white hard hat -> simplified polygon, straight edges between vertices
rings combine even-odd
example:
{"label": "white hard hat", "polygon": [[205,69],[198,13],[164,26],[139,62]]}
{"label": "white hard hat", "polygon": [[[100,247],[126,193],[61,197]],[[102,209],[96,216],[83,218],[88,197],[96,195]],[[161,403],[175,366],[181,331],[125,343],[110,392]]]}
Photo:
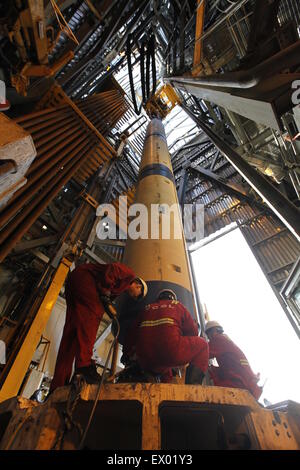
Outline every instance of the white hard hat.
{"label": "white hard hat", "polygon": [[142,298],[146,297],[148,291],[148,287],[146,282],[141,278],[140,277],[136,277],[135,280],[136,281],[142,285],[142,295],[139,297]]}
{"label": "white hard hat", "polygon": [[212,328],[218,328],[223,330],[223,328],[218,322],[214,321],[208,321],[205,326],[205,332],[206,332]]}

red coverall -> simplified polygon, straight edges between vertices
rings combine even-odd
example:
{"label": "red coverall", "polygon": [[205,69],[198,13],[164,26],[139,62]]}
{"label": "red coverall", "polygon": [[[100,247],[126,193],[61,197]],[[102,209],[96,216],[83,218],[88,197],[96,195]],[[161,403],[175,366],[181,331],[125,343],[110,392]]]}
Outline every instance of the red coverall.
{"label": "red coverall", "polygon": [[99,297],[103,289],[110,291],[111,298],[117,296],[127,289],[136,276],[132,270],[126,266],[120,263],[113,263],[111,264],[82,264],[69,274],[66,284],[65,293],[67,306],[66,319],[56,363],[55,371],[50,390],[50,392],[60,386],[64,386],[69,380],[71,375],[73,362],[75,357],[75,367],[79,368],[91,365],[91,358],[98,328],[104,312],[104,308]]}
{"label": "red coverall", "polygon": [[210,366],[209,371],[210,375],[215,385],[218,386],[245,389],[251,392],[253,396],[257,399],[259,398],[262,392],[262,387],[257,386],[258,377],[253,372],[249,365],[247,359],[243,353],[230,339],[226,334],[216,334],[209,342],[209,357],[218,359],[217,360],[219,367]]}
{"label": "red coverall", "polygon": [[202,338],[197,336],[198,332],[197,327],[189,312],[180,302],[172,300],[162,300],[155,303],[147,305],[143,311],[138,316],[126,339],[124,347],[124,353],[130,357],[135,353],[139,363],[144,370],[151,371],[162,375],[162,382],[170,382],[172,378],[171,368],[180,366],[190,363],[201,369],[201,371],[206,372],[208,365],[208,343]]}

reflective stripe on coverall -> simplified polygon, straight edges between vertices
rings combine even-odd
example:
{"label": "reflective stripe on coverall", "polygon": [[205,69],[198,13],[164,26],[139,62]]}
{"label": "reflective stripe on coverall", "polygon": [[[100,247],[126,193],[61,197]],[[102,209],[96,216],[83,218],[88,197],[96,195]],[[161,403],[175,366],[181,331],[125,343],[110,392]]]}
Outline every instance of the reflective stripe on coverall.
{"label": "reflective stripe on coverall", "polygon": [[215,385],[217,386],[246,389],[251,392],[253,396],[257,399],[259,398],[262,392],[262,388],[257,385],[258,377],[253,372],[244,354],[230,339],[226,334],[216,334],[209,342],[209,357],[218,359],[217,360],[219,367],[210,367],[209,370],[210,375]]}
{"label": "reflective stripe on coverall", "polygon": [[147,305],[143,311],[139,314],[128,334],[124,346],[124,353],[130,357],[136,354],[139,363],[144,370],[162,374],[162,382],[168,382],[172,377],[171,372],[171,368],[185,365],[190,363],[199,368],[202,372],[206,372],[208,365],[208,344],[204,339],[198,336],[198,329],[190,313],[180,302],[172,300],[160,300],[162,301]]}

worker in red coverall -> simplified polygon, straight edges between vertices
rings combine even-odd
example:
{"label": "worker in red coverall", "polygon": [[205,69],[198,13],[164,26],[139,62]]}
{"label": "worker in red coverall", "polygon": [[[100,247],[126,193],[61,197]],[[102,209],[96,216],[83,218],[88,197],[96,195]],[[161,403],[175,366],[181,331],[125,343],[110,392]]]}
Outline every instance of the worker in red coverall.
{"label": "worker in red coverall", "polygon": [[138,316],[128,334],[124,346],[124,355],[129,358],[135,357],[138,363],[144,371],[160,374],[160,378],[161,382],[171,382],[172,378],[172,368],[178,367],[190,363],[190,366],[193,370],[193,374],[189,373],[190,379],[190,383],[201,383],[208,366],[208,345],[205,339],[198,337],[198,330],[197,326],[188,310],[178,301],[175,293],[171,290],[166,289],[160,292],[156,302],[148,305],[143,310]]}
{"label": "worker in red coverall", "polygon": [[106,298],[113,299],[126,291],[132,298],[137,299],[143,298],[147,293],[147,285],[141,278],[137,278],[132,270],[123,264],[117,262],[110,264],[82,264],[70,273],[66,283],[65,294],[67,306],[66,319],[61,342],[57,358],[54,376],[50,388],[50,393],[58,387],[66,385],[70,379],[75,358],[75,373],[83,375],[88,384],[96,382],[100,377],[96,370],[96,365],[91,359],[99,325],[105,310],[103,303]]}
{"label": "worker in red coverall", "polygon": [[210,366],[208,370],[215,386],[246,389],[257,399],[259,398],[262,392],[262,388],[257,385],[260,376],[254,374],[243,352],[232,342],[228,336],[224,334],[222,326],[218,322],[210,321],[206,323],[205,331],[209,339],[209,357],[217,360],[219,367]]}

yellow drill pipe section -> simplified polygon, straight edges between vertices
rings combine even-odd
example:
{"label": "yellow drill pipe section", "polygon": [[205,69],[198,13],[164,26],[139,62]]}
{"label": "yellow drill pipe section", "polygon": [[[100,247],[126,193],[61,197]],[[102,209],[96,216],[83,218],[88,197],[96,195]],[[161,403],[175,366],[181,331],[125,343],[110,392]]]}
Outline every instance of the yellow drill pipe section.
{"label": "yellow drill pipe section", "polygon": [[[163,123],[160,119],[154,118],[148,126],[140,168],[139,179],[136,190],[134,203],[143,205],[147,210],[147,219],[143,223],[148,223],[148,238],[131,239],[129,234],[124,255],[124,263],[129,265],[137,275],[143,277],[147,282],[150,289],[147,298],[147,302],[154,301],[158,291],[164,288],[172,288],[177,290],[178,297],[187,307],[191,312],[196,310],[193,298],[191,276],[190,269],[177,194]],[[165,208],[171,209],[171,213],[169,229],[169,234],[163,233],[164,223],[168,224],[166,216]],[[158,216],[153,215],[152,209],[157,211],[154,204],[163,210]],[[153,226],[157,233],[153,235]]]}

